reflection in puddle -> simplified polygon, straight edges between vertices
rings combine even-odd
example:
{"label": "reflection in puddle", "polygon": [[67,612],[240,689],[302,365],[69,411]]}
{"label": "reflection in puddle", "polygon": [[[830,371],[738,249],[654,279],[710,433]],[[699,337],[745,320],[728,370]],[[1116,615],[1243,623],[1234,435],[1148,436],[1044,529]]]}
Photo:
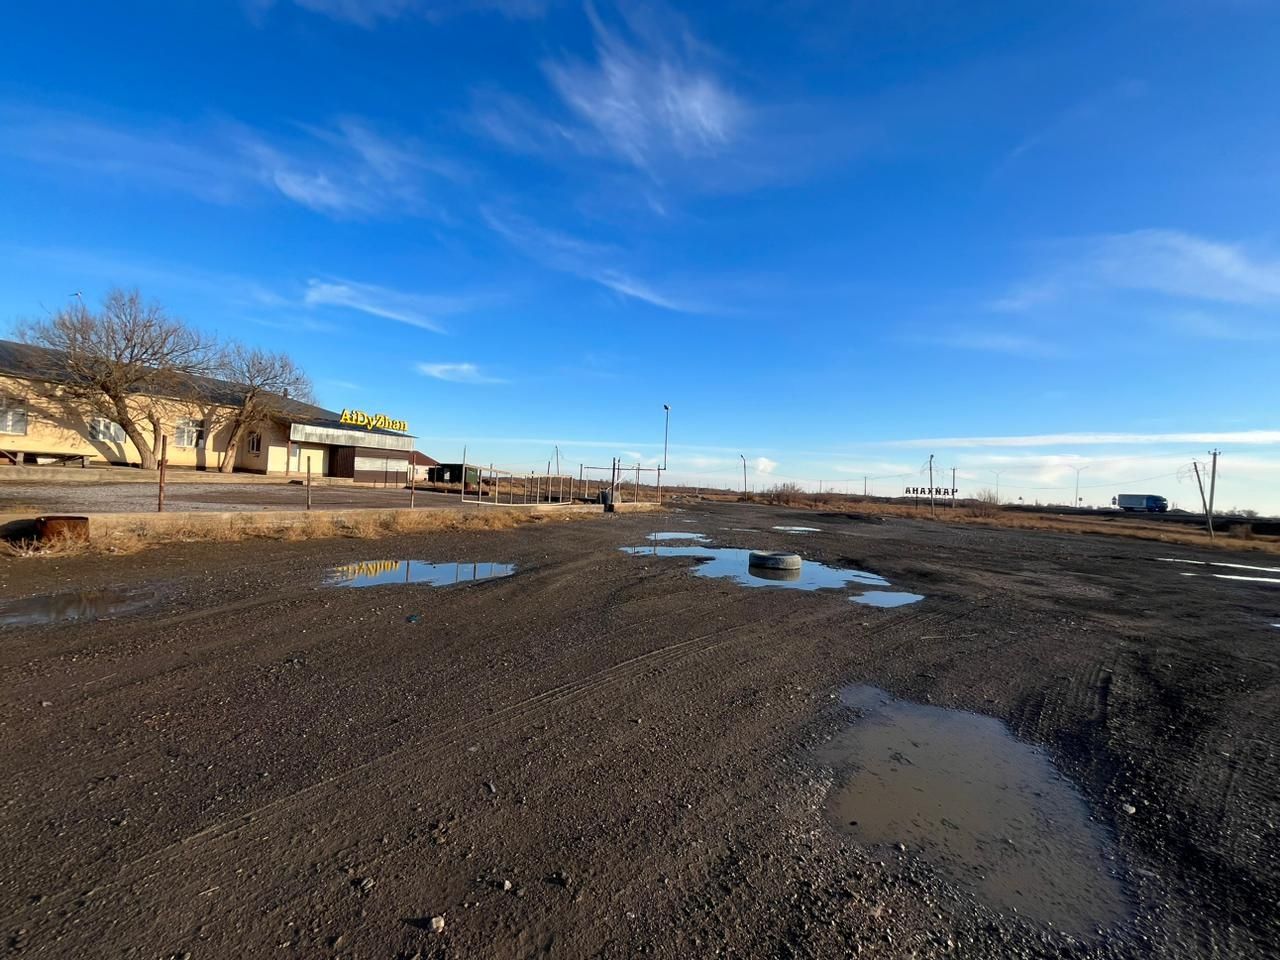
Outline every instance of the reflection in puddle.
{"label": "reflection in puddle", "polygon": [[0,604],[0,626],[26,626],[67,622],[107,619],[140,610],[150,604],[154,598],[151,594],[134,591],[106,589],[64,593],[19,599]]}
{"label": "reflection in puddle", "polygon": [[886,587],[889,582],[874,574],[856,570],[836,568],[812,561],[805,561],[800,570],[780,570],[748,565],[748,561],[751,551],[747,549],[695,547],[665,547],[656,545],[649,547],[622,547],[624,551],[633,555],[650,555],[664,557],[689,557],[699,561],[695,569],[697,575],[731,579],[743,586],[776,586],[810,590],[843,588],[848,582]]}
{"label": "reflection in puddle", "polygon": [[378,560],[374,561],[362,561],[331,568],[326,575],[325,583],[332,586],[356,587],[413,583],[443,586],[510,576],[516,569],[515,564],[489,563],[430,563],[414,560]]}
{"label": "reflection in puddle", "polygon": [[691,540],[704,541],[708,539],[705,534],[694,532],[656,532],[648,535],[647,539],[651,541],[682,540]]}
{"label": "reflection in puddle", "polygon": [[897,607],[917,602],[924,599],[923,595],[907,592],[879,591],[869,591],[851,598],[852,602],[878,607]]}
{"label": "reflection in puddle", "polygon": [[848,775],[828,800],[828,809],[841,828],[866,844],[902,844],[957,883],[970,888],[991,905],[1080,936],[1124,921],[1128,913],[1124,890],[1107,865],[1108,834],[1091,820],[1083,798],[1058,774],[1043,752],[1014,738],[1000,721],[971,713],[897,701],[875,687],[857,685],[842,690],[841,702],[866,714],[822,749],[820,758]]}
{"label": "reflection in puddle", "polygon": [[798,533],[821,532],[820,528],[816,528],[804,526],[774,526],[772,529],[783,532],[792,533]]}

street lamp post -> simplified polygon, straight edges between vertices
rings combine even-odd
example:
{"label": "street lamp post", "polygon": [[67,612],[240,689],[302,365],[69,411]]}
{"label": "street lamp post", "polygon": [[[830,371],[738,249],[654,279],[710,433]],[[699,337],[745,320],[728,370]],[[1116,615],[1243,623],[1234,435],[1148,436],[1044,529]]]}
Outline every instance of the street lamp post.
{"label": "street lamp post", "polygon": [[663,404],[665,417],[664,432],[664,455],[661,468],[657,471],[658,483],[658,499],[661,504],[662,498],[662,473],[667,470],[668,464],[668,450],[669,430],[670,408],[669,404]]}
{"label": "street lamp post", "polygon": [[1079,491],[1079,480],[1081,471],[1088,468],[1088,464],[1084,466],[1072,468],[1076,471],[1075,492],[1075,497],[1072,508],[1079,509],[1080,504]]}
{"label": "street lamp post", "polygon": [[745,455],[739,454],[743,464],[743,492],[744,500],[747,496],[747,467]]}
{"label": "street lamp post", "polygon": [[1000,475],[1002,471],[991,471],[994,473],[996,480],[996,489],[995,487],[996,500],[997,506],[1000,502],[999,493]]}

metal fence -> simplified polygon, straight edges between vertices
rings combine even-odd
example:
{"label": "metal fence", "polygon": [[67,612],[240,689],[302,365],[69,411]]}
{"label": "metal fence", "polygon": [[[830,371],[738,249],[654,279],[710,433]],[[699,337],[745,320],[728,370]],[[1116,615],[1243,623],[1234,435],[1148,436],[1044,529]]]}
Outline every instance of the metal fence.
{"label": "metal fence", "polygon": [[498,467],[494,464],[480,465],[463,462],[460,500],[467,503],[502,505],[570,503],[574,501],[578,486],[572,476],[548,473],[518,472]]}
{"label": "metal fence", "polygon": [[611,490],[614,503],[655,502],[661,500],[661,469],[639,466],[624,466],[619,459],[608,467],[580,464],[578,475],[556,473],[548,469],[545,473],[513,471],[493,464],[477,464],[463,460],[458,494],[462,502],[493,505],[555,504],[600,502],[602,492]]}

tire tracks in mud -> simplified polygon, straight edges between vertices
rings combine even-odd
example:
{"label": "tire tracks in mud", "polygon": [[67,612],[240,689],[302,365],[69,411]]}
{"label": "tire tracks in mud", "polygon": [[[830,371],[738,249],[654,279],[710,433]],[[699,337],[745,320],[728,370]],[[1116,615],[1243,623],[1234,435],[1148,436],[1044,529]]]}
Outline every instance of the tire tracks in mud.
{"label": "tire tracks in mud", "polygon": [[[213,875],[235,877],[235,850],[221,850],[224,841],[234,841],[237,847],[270,841],[277,824],[284,818],[319,824],[319,818],[302,814],[302,809],[323,810],[331,805],[330,799],[356,781],[365,781],[380,794],[398,795],[420,774],[418,757],[450,751],[482,730],[486,738],[501,738],[576,703],[607,697],[613,706],[627,691],[678,668],[689,659],[705,655],[757,633],[757,623],[733,624],[626,658],[588,676],[561,683],[446,731],[410,740],[376,756],[271,801],[138,856],[122,865],[113,878],[80,895],[81,904],[107,907],[124,888],[135,894],[139,888],[161,880],[178,862],[195,857],[208,865],[190,864],[181,871],[193,879],[186,886],[188,902],[194,902]],[[660,618],[667,619],[702,606],[704,619],[736,603],[736,593],[726,590],[715,607],[693,604],[620,625],[618,631],[633,630]],[[286,876],[278,889],[287,904],[314,894],[314,883],[296,880],[306,876],[305,863],[297,862],[292,881]],[[889,620],[861,632],[868,637],[888,631],[909,630],[912,624],[939,620],[939,611],[920,612]],[[42,902],[40,912],[46,916],[75,895],[75,888],[65,888]],[[801,624],[832,618],[832,610],[794,612],[789,619]],[[6,918],[10,921],[27,916],[26,926],[42,926],[45,921],[31,915],[34,911],[21,909]],[[343,820],[357,826],[362,821],[361,808],[347,805]],[[377,731],[379,737],[415,718],[407,714]],[[500,684],[495,679],[468,693],[472,701]],[[326,836],[343,833],[342,822],[330,820],[323,825]],[[699,690],[716,685],[715,671],[703,671]],[[235,912],[238,902],[220,903],[217,913]],[[576,729],[591,725],[590,717],[580,716],[571,725]],[[410,843],[382,854],[391,857],[412,848]],[[81,928],[94,928],[91,918],[78,915]],[[624,607],[627,602],[614,595],[614,601]],[[244,894],[252,898],[254,886]],[[303,839],[295,833],[295,845]]]}

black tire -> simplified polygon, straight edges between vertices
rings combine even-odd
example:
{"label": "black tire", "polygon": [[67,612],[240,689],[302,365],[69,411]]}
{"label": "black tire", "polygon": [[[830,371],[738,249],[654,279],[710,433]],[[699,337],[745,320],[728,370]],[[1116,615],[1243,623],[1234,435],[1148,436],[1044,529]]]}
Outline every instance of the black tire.
{"label": "black tire", "polygon": [[749,556],[749,566],[777,570],[800,570],[802,565],[802,558],[797,554],[785,552],[763,551],[752,551]]}

